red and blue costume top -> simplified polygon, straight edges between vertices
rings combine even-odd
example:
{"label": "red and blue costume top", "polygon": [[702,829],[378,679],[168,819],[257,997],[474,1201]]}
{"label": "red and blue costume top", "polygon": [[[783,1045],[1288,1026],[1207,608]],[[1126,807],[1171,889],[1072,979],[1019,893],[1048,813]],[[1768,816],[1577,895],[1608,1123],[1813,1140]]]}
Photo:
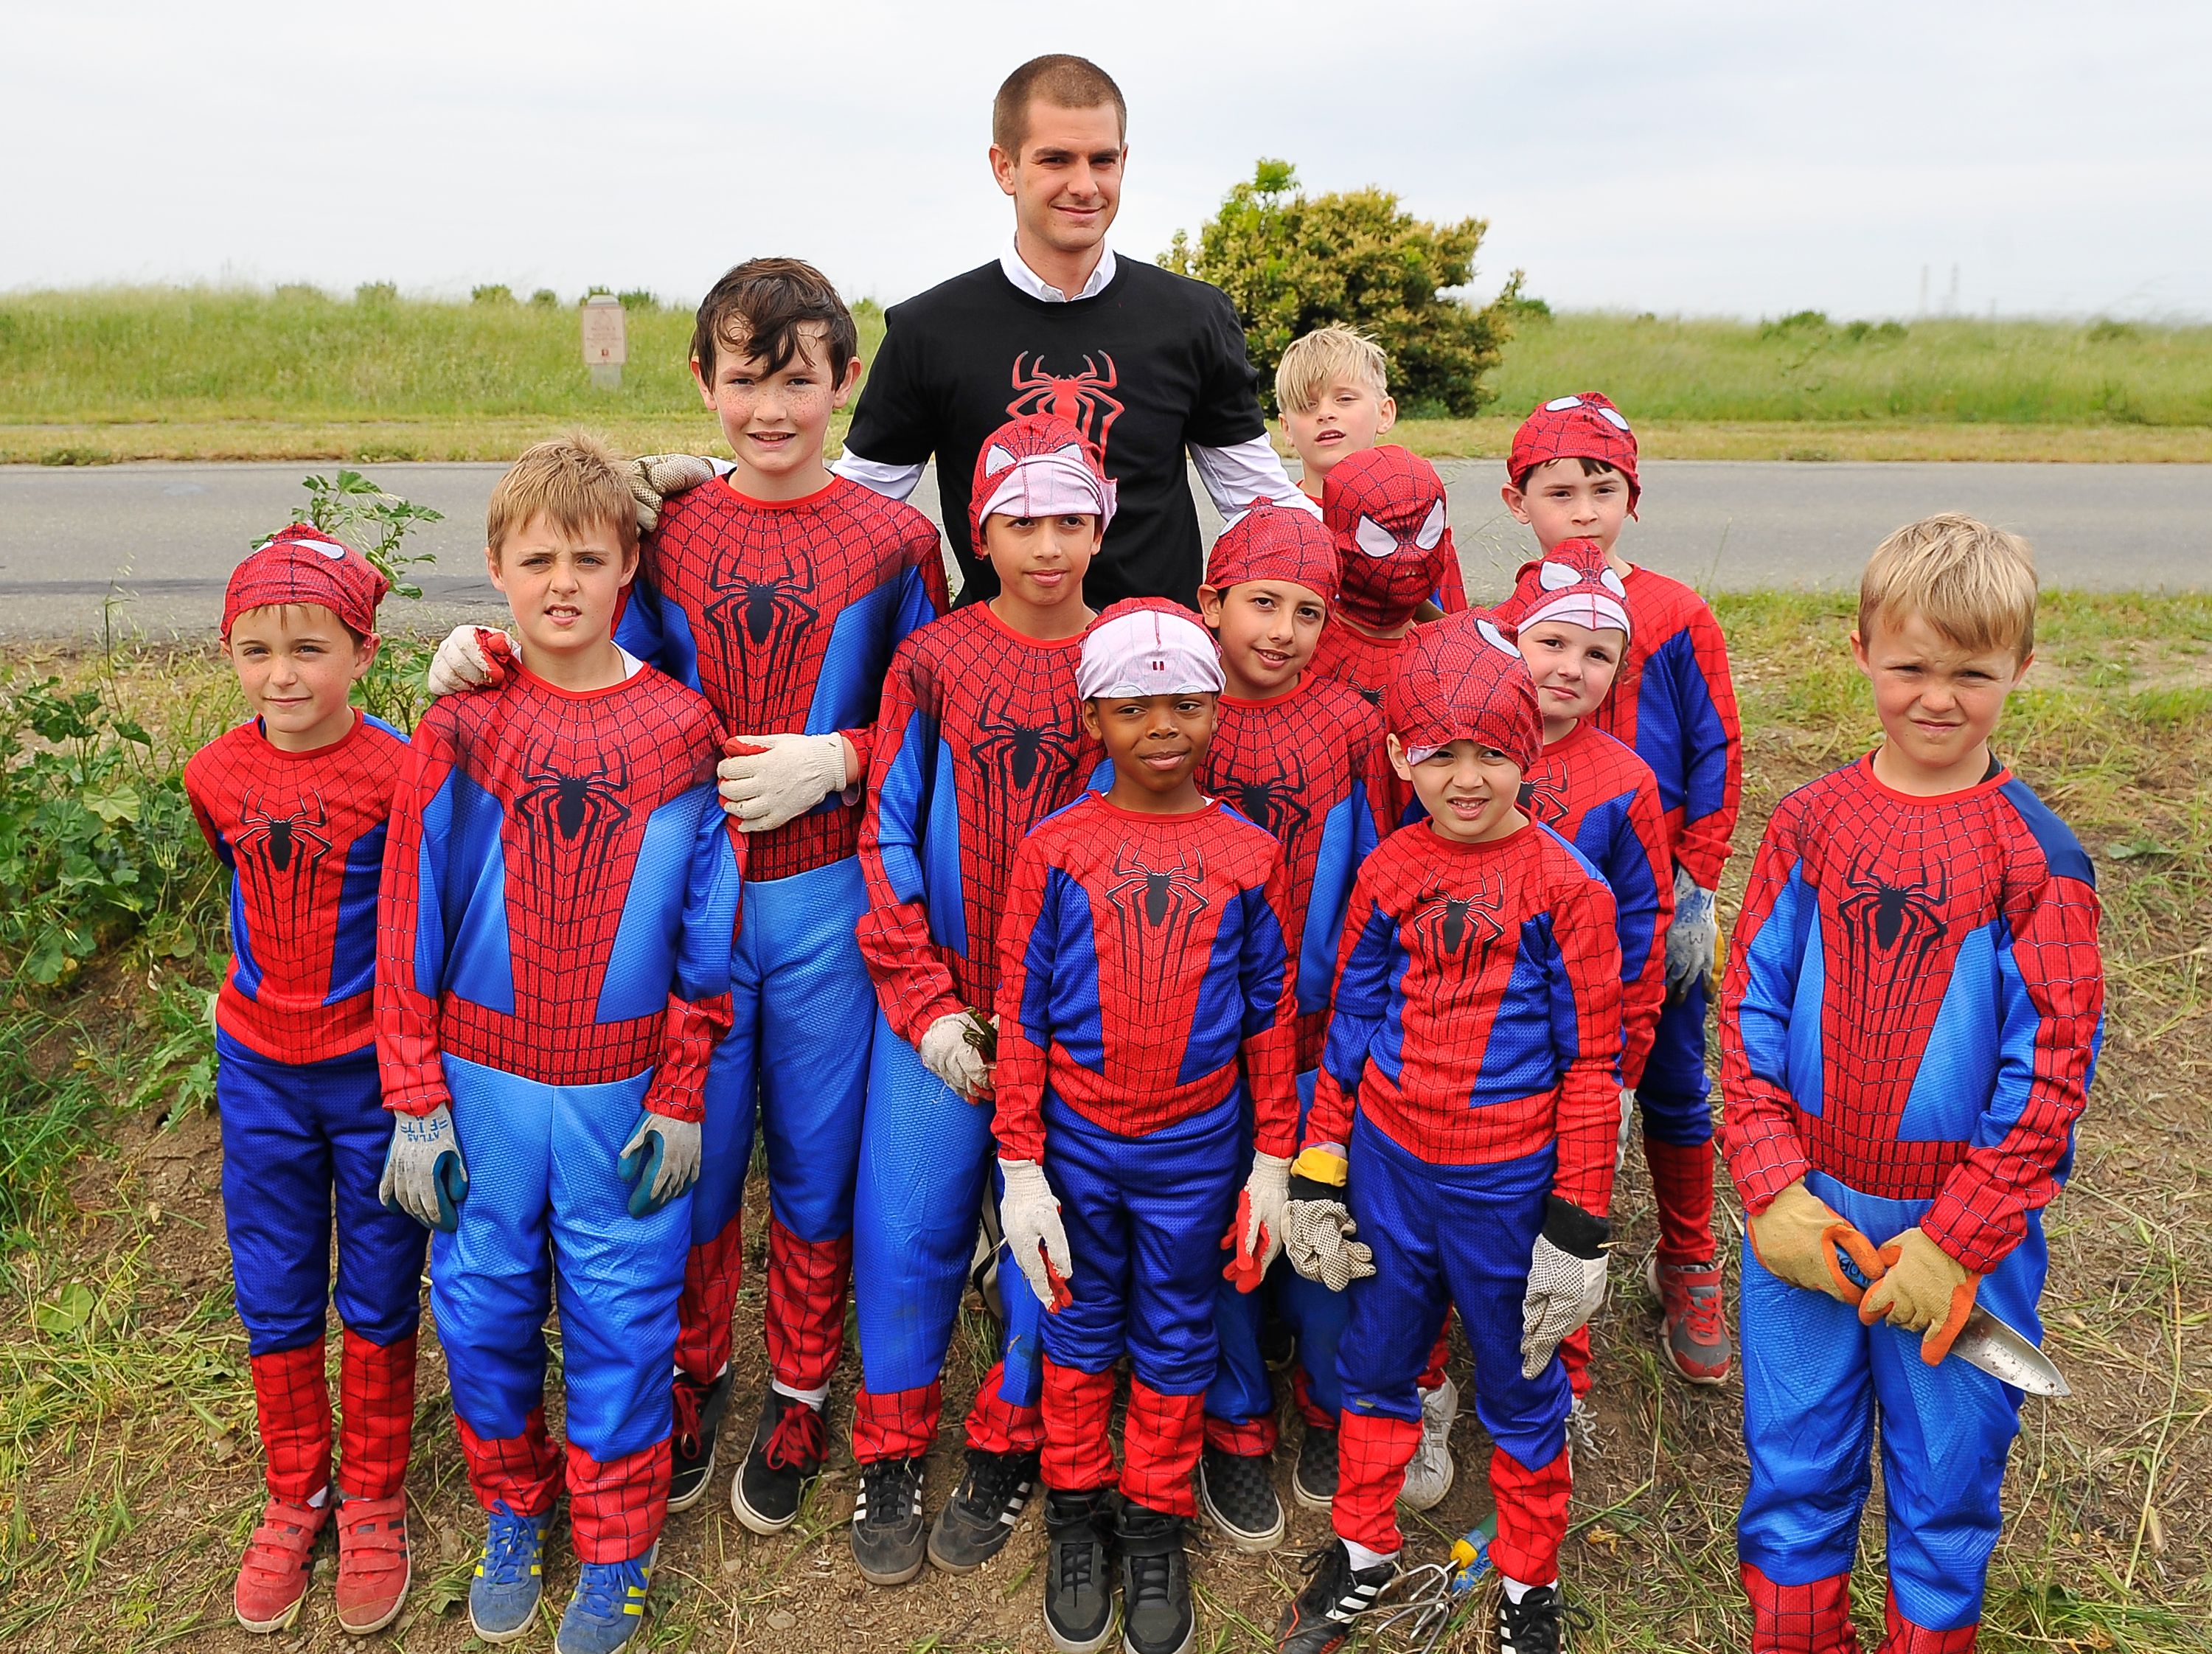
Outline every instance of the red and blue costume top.
{"label": "red and blue costume top", "polygon": [[1781,1189],[1814,1169],[1869,1196],[1931,1202],[1919,1225],[1960,1264],[1985,1274],[2014,1249],[2064,1176],[2101,1039],[2104,995],[2094,868],[2072,834],[2023,783],[2000,767],[1969,790],[1939,797],[1910,797],[1883,786],[1864,758],[1797,790],[1778,806],[1759,847],[1731,948],[1722,1000],[1723,1150],[1747,1210],[1761,1212]]}
{"label": "red and blue costume top", "polygon": [[784,827],[749,836],[747,878],[780,879],[833,863],[855,853],[862,816],[860,781],[869,768],[881,684],[895,649],[906,636],[949,607],[936,528],[919,511],[841,478],[804,499],[777,502],[749,499],[719,479],[670,497],[644,544],[640,572],[615,632],[619,644],[704,696],[730,735],[840,733],[852,744],[860,765],[854,784]]}
{"label": "red and blue costume top", "polygon": [[377,1043],[386,1108],[419,1115],[450,1100],[441,1054],[553,1086],[604,1084],[655,1070],[644,1107],[677,1118],[700,1119],[708,1054],[731,1025],[730,962],[740,904],[742,844],[714,788],[722,735],[705,700],[649,667],[599,691],[565,692],[516,666],[501,687],[435,701],[416,729],[409,774],[395,810],[381,894],[376,1000]]}
{"label": "red and blue costume top", "polygon": [[1670,854],[1703,890],[1717,889],[1736,824],[1741,784],[1741,724],[1723,633],[1711,610],[1692,588],[1650,569],[1635,566],[1624,579],[1632,635],[1612,690],[1595,715],[1598,727],[1632,747],[1653,770],[1666,814]]}
{"label": "red and blue costume top", "polygon": [[1243,1069],[1259,1152],[1287,1157],[1296,1146],[1295,971],[1286,941],[1289,900],[1282,848],[1274,838],[1218,800],[1194,812],[1164,816],[1122,810],[1100,794],[1087,793],[1036,826],[1018,853],[1001,933],[995,1131],[1004,1158],[1037,1160],[1044,1146],[1046,1092],[1103,1131],[1139,1137],[1205,1112],[1231,1096]]}
{"label": "red and blue costume top", "polygon": [[1621,957],[1622,1083],[1634,1088],[1641,1080],[1665,997],[1664,938],[1675,907],[1668,837],[1656,781],[1649,767],[1633,751],[1585,719],[1567,735],[1547,745],[1523,775],[1519,803],[1526,814],[1572,843],[1605,880],[1613,897]]}
{"label": "red and blue costume top", "polygon": [[388,724],[357,713],[351,730],[337,742],[307,752],[287,752],[269,743],[258,719],[234,728],[197,752],[185,767],[183,783],[195,818],[217,857],[234,872],[229,914],[234,956],[216,1000],[216,1020],[222,1031],[258,1055],[285,1063],[310,1063],[361,1050],[372,1043],[377,897],[393,802],[408,765],[406,738]]}
{"label": "red and blue costume top", "polygon": [[1336,943],[1359,867],[1386,831],[1395,825],[1395,778],[1388,767],[1382,717],[1376,708],[1343,685],[1308,672],[1291,691],[1262,702],[1220,695],[1218,726],[1200,775],[1200,787],[1271,833],[1282,845],[1287,875],[1286,946],[1297,964],[1297,1073],[1313,1069],[1320,1060],[1334,974]]}
{"label": "red and blue costume top", "polygon": [[1100,747],[1084,728],[1075,684],[1083,636],[1043,641],[1018,633],[981,602],[926,625],[902,643],[885,680],[860,851],[870,897],[857,937],[888,1021],[900,1037],[916,1045],[933,1021],[971,1006],[988,1012],[997,1006],[1000,988],[999,932],[1018,846],[1033,825],[1075,799],[1103,761]]}
{"label": "red and blue costume top", "polygon": [[1516,1160],[1557,1145],[1553,1192],[1595,1216],[1606,1214],[1613,1179],[1621,1050],[1620,969],[1613,897],[1592,866],[1552,830],[1531,824],[1503,839],[1469,844],[1445,839],[1423,821],[1385,838],[1361,870],[1342,933],[1328,1037],[1304,1138],[1309,1146],[1346,1142],[1354,1109],[1404,1150],[1432,1164],[1488,1164]]}

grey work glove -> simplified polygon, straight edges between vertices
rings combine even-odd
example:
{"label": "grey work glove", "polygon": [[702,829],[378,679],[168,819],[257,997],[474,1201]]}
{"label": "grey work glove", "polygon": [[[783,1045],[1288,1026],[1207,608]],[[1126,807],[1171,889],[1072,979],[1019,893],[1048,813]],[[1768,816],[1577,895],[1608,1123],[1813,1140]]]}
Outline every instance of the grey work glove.
{"label": "grey work glove", "polygon": [[1294,1173],[1289,1179],[1283,1219],[1283,1246],[1294,1270],[1334,1292],[1344,1291],[1351,1281],[1376,1274],[1370,1247],[1351,1238],[1358,1228],[1343,1200],[1341,1189]]}
{"label": "grey work glove", "polygon": [[1534,1379],[1552,1359],[1561,1340],[1586,1323],[1604,1300],[1607,1266],[1605,1243],[1610,1233],[1607,1221],[1554,1195],[1547,1197],[1544,1227],[1535,1244],[1524,1300],[1522,1369],[1525,1378]]}
{"label": "grey work glove", "polygon": [[458,1228],[458,1208],[465,1201],[470,1183],[449,1104],[442,1103],[422,1116],[394,1113],[392,1136],[380,1183],[379,1198],[387,1209],[404,1213],[427,1226],[450,1234]]}
{"label": "grey work glove", "polygon": [[1700,888],[1686,869],[1677,867],[1674,885],[1675,909],[1665,940],[1665,972],[1668,1003],[1680,1003],[1693,982],[1703,977],[1710,991],[1719,944],[1715,892]]}
{"label": "grey work glove", "polygon": [[676,1118],[646,1110],[617,1161],[619,1177],[632,1189],[628,1205],[629,1214],[637,1219],[651,1215],[689,1190],[697,1180],[702,1163],[702,1135],[701,1122]]}
{"label": "grey work glove", "polygon": [[687,454],[661,454],[640,457],[630,464],[625,477],[634,500],[637,527],[641,534],[654,532],[665,497],[684,492],[713,478],[716,469],[708,459]]}

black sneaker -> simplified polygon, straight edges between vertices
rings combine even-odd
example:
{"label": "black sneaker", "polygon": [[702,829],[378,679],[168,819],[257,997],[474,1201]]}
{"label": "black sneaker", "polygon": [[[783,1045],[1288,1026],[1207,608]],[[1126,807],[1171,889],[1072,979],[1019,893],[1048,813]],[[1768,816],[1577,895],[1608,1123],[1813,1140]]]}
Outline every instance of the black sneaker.
{"label": "black sneaker", "polygon": [[1288,1370],[1296,1359],[1297,1346],[1297,1332],[1286,1319],[1274,1313],[1271,1307],[1264,1311],[1260,1336],[1260,1349],[1263,1362],[1269,1371],[1279,1373]]}
{"label": "black sneaker", "polygon": [[1385,1560],[1364,1570],[1353,1572],[1346,1548],[1340,1540],[1332,1540],[1326,1548],[1314,1554],[1307,1565],[1311,1578],[1279,1621],[1275,1646],[1278,1654],[1334,1654],[1348,1642],[1358,1616],[1374,1607],[1376,1598],[1398,1572],[1395,1560]]}
{"label": "black sneaker", "polygon": [[1013,1531],[1038,1481],[1039,1455],[1035,1452],[1000,1454],[970,1447],[966,1451],[967,1469],[958,1490],[940,1512],[928,1539],[928,1559],[939,1569],[957,1574],[973,1572],[998,1554]]}
{"label": "black sneaker", "polygon": [[1279,1543],[1286,1529],[1286,1519],[1270,1476],[1272,1455],[1238,1456],[1208,1444],[1202,1450],[1197,1476],[1200,1506],[1238,1551],[1267,1552]]}
{"label": "black sneaker", "polygon": [[1299,1504],[1308,1508],[1326,1511],[1331,1508],[1339,1482],[1339,1430],[1307,1424],[1292,1477],[1293,1496]]}
{"label": "black sneaker", "polygon": [[878,1461],[860,1467],[860,1486],[851,1523],[849,1542],[862,1577],[873,1584],[892,1586],[906,1584],[918,1575],[924,1563],[923,1459],[917,1457]]}
{"label": "black sneaker", "polygon": [[822,1468],[827,1435],[821,1410],[771,1389],[766,1394],[749,1453],[732,1487],[732,1511],[747,1529],[769,1536],[789,1529],[797,1517],[806,1487]]}
{"label": "black sneaker", "polygon": [[1062,1654],[1095,1654],[1110,1641],[1115,1622],[1110,1541],[1112,1528],[1111,1495],[1104,1489],[1071,1493],[1048,1489],[1044,1505],[1048,1540],[1044,1584],[1044,1617],[1049,1641]]}
{"label": "black sneaker", "polygon": [[715,1469],[717,1436],[726,1409],[732,1377],[727,1367],[709,1384],[702,1386],[679,1371],[673,1380],[674,1424],[672,1437],[672,1468],[668,1509],[672,1514],[691,1508],[703,1497]]}
{"label": "black sneaker", "polygon": [[1182,1519],[1126,1502],[1116,1522],[1116,1539],[1123,1603],[1124,1645],[1127,1654],[1186,1654],[1194,1642],[1195,1625],[1189,1590]]}
{"label": "black sneaker", "polygon": [[1496,1654],[1565,1654],[1569,1626],[1577,1630],[1588,1630],[1593,1622],[1585,1610],[1566,1602],[1555,1585],[1528,1588],[1517,1605],[1510,1600],[1501,1585],[1496,1600]]}

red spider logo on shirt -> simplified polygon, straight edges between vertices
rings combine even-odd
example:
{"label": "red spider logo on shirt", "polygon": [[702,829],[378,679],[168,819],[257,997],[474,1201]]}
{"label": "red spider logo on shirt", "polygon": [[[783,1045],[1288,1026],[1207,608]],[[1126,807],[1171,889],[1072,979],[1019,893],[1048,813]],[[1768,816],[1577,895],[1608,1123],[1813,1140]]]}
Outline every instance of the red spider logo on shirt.
{"label": "red spider logo on shirt", "polygon": [[604,857],[607,837],[629,822],[632,809],[623,795],[630,785],[627,755],[619,748],[598,753],[592,770],[575,775],[555,769],[550,747],[527,760],[521,776],[525,787],[515,796],[514,807],[532,859],[548,867],[555,866],[563,851],[579,860],[586,856]]}
{"label": "red spider logo on shirt", "polygon": [[1115,881],[1104,892],[1104,899],[1115,909],[1125,956],[1131,961],[1138,982],[1149,984],[1167,981],[1183,958],[1198,920],[1212,904],[1205,889],[1203,859],[1187,864],[1181,851],[1171,868],[1152,869],[1139,852],[1126,844],[1118,849],[1111,873]]}
{"label": "red spider logo on shirt", "polygon": [[[1871,994],[1875,1009],[1889,1012],[1908,1003],[1924,970],[1939,952],[1948,933],[1948,873],[1943,861],[1924,862],[1908,873],[1881,868],[1883,846],[1864,848],[1853,859],[1838,907],[1850,969],[1863,991]],[[1877,961],[1888,962],[1877,976]]]}
{"label": "red spider logo on shirt", "polygon": [[1046,370],[1043,354],[1019,353],[1012,368],[1012,383],[1015,394],[1006,407],[1010,418],[1043,415],[1064,419],[1075,426],[1104,456],[1112,424],[1123,410],[1123,403],[1109,393],[1118,387],[1118,375],[1111,356],[1102,351],[1095,357],[1085,352],[1081,373],[1057,375]]}
{"label": "red spider logo on shirt", "polygon": [[1565,820],[1568,805],[1568,784],[1563,769],[1555,763],[1546,763],[1524,776],[1516,800],[1521,808],[1536,820],[1556,828]]}
{"label": "red spider logo on shirt", "polygon": [[324,859],[331,850],[327,810],[319,791],[295,803],[291,812],[279,815],[266,808],[258,797],[246,802],[232,845],[238,877],[246,881],[252,905],[272,920],[283,920],[303,928],[309,923],[314,900],[316,877]]}
{"label": "red spider logo on shirt", "polygon": [[1449,970],[1462,982],[1482,973],[1493,946],[1505,933],[1502,917],[1505,896],[1502,879],[1492,875],[1460,894],[1443,885],[1430,886],[1417,900],[1407,925],[1442,970]]}
{"label": "red spider logo on shirt", "polygon": [[786,556],[781,573],[761,577],[722,566],[709,575],[708,584],[718,594],[704,605],[703,614],[713,631],[732,684],[755,682],[781,685],[793,678],[804,641],[819,618],[819,609],[807,599],[817,591],[813,568]]}

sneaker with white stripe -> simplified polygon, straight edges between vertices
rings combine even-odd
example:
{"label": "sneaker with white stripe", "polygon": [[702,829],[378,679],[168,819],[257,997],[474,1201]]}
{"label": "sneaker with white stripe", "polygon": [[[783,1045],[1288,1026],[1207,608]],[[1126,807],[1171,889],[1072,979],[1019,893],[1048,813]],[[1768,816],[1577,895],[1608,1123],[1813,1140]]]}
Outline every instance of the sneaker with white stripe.
{"label": "sneaker with white stripe", "polygon": [[1395,1559],[1386,1559],[1364,1570],[1353,1571],[1347,1549],[1340,1540],[1334,1540],[1310,1562],[1312,1577],[1286,1612],[1279,1627],[1275,1646],[1278,1654],[1334,1654],[1349,1641],[1357,1618],[1374,1607],[1377,1596],[1387,1587],[1398,1571]]}

